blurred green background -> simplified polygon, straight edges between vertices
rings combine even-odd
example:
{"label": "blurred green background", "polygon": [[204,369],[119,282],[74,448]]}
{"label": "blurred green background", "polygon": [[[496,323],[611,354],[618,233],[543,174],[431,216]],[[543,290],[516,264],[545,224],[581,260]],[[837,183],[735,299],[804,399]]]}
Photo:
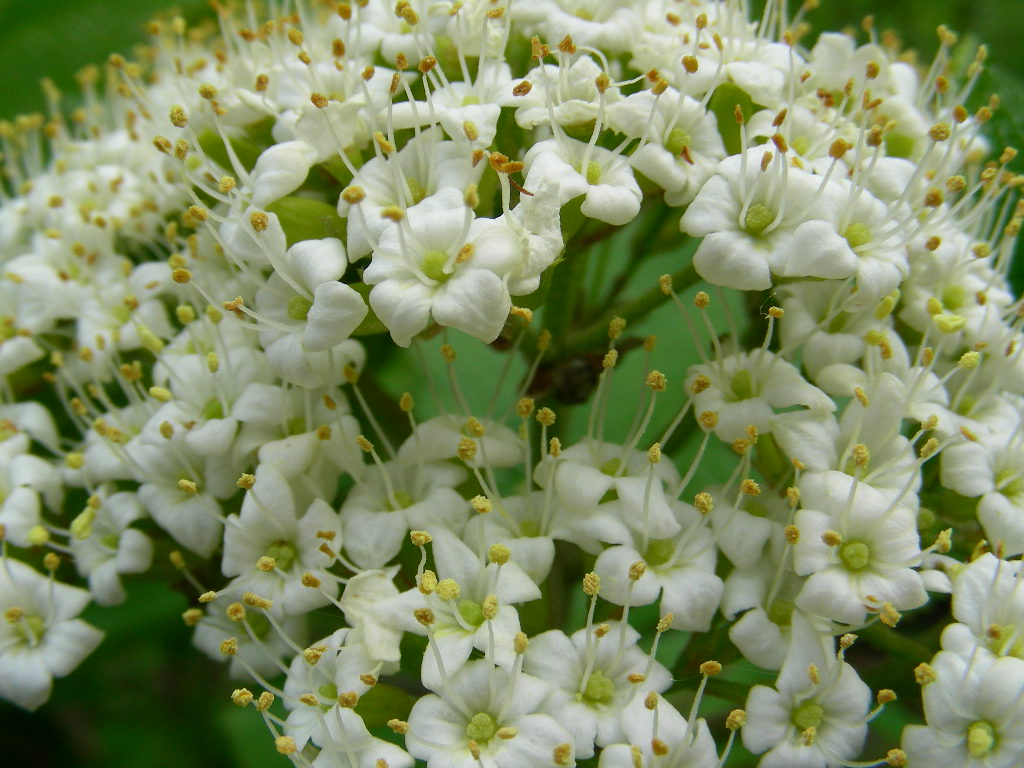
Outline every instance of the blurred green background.
{"label": "blurred green background", "polygon": [[[132,582],[128,603],[116,610],[90,609],[85,618],[109,633],[106,641],[71,677],[57,682],[54,699],[32,716],[0,702],[0,742],[3,746],[2,764],[11,768],[90,767],[116,768],[255,767],[288,765],[273,750],[266,731],[254,711],[232,708],[227,696],[237,684],[227,679],[223,669],[194,650],[179,614],[189,605],[184,595],[168,590],[162,582],[141,578]],[[84,65],[102,63],[110,52],[128,52],[143,39],[142,24],[170,6],[160,0],[0,0],[0,70],[10,73],[0,80],[0,119],[44,108],[39,81],[45,75],[70,94],[74,91],[74,73]],[[990,48],[991,76],[981,85],[999,92],[1008,111],[1024,109],[1024,94],[1014,74],[1024,72],[1024,47],[1020,43],[1021,0],[930,0],[926,2],[880,2],[869,0],[827,1],[807,18],[817,30],[858,26],[863,15],[873,12],[878,28],[894,28],[907,46],[919,49],[927,61],[935,50],[935,27],[941,22]],[[1007,117],[994,121],[995,142],[1023,145],[1012,121]],[[205,0],[189,0],[174,6],[190,21],[210,14]]]}

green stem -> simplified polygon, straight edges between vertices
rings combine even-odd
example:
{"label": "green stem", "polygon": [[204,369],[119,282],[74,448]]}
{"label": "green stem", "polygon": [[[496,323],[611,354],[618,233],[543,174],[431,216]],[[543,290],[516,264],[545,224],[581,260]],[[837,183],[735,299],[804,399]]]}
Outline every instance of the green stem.
{"label": "green stem", "polygon": [[544,328],[550,332],[555,346],[560,346],[560,342],[575,319],[588,263],[589,250],[585,250],[568,257],[555,268],[548,300],[544,307]]}
{"label": "green stem", "polygon": [[935,649],[925,644],[912,639],[891,628],[875,624],[856,631],[857,635],[875,648],[884,652],[891,657],[895,657],[911,664],[915,664],[930,660],[935,654]]}
{"label": "green stem", "polygon": [[[660,287],[655,287],[635,298],[613,308],[585,328],[567,335],[562,343],[558,344],[556,357],[563,358],[600,348],[607,343],[608,324],[614,316],[620,316],[630,323],[640,320],[663,303],[667,298]],[[672,275],[673,286],[678,290],[687,288],[697,283],[700,279],[692,265],[689,264]],[[558,336],[553,333],[553,337],[557,340]]]}

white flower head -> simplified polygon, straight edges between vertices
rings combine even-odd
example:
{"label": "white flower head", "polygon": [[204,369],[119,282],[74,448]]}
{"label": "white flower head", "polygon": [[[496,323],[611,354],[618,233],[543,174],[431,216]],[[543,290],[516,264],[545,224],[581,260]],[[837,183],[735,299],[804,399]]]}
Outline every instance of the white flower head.
{"label": "white flower head", "polygon": [[76,617],[90,601],[89,592],[57,582],[40,574],[29,566],[6,556],[0,564],[0,606],[6,618],[0,626],[0,696],[25,709],[34,710],[47,701],[51,691],[53,678],[67,675],[96,648],[103,636],[102,632]]}

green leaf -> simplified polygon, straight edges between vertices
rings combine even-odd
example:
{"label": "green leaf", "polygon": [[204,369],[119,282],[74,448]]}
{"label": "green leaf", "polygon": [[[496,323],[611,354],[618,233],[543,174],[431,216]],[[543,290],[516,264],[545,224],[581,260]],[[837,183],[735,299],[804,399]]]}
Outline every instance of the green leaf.
{"label": "green leaf", "polygon": [[393,685],[378,683],[359,698],[355,711],[362,717],[368,729],[386,725],[389,720],[393,719],[406,720],[417,697]]}
{"label": "green leaf", "polygon": [[737,107],[741,110],[744,120],[748,120],[756,111],[765,108],[756,104],[746,92],[734,84],[726,82],[716,88],[708,102],[709,110],[715,115],[718,125],[719,131],[728,154],[738,154],[741,148],[740,130],[735,111]]}
{"label": "green leaf", "polygon": [[294,196],[288,196],[278,200],[267,207],[267,211],[276,214],[283,229],[289,246],[299,241],[332,237],[345,238],[346,222],[338,216],[334,207],[322,201]]}

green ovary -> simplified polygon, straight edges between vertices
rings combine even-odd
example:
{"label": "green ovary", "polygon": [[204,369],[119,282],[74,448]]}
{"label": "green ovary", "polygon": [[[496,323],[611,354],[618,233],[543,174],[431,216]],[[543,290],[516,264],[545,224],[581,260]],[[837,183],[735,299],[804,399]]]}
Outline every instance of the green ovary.
{"label": "green ovary", "polygon": [[904,158],[908,158],[913,154],[915,143],[912,137],[897,133],[889,132],[884,136],[884,143],[887,155],[891,157]]}
{"label": "green ovary", "polygon": [[15,625],[15,632],[20,635],[30,646],[34,646],[41,642],[46,629],[45,623],[43,619],[36,615],[24,615]]}
{"label": "green ovary", "polygon": [[861,570],[866,567],[870,561],[870,549],[866,543],[859,541],[851,541],[842,545],[839,552],[840,559],[847,569],[854,571]]}
{"label": "green ovary", "polygon": [[766,206],[759,203],[755,203],[748,208],[743,225],[744,230],[749,234],[755,236],[761,235],[774,219],[776,214]]}
{"label": "green ovary", "polygon": [[479,712],[472,717],[466,727],[466,734],[468,738],[473,740],[479,744],[485,744],[493,737],[499,727],[494,717],[487,713]]}
{"label": "green ovary", "polygon": [[296,553],[294,547],[289,543],[283,540],[279,540],[272,543],[267,549],[265,555],[274,559],[276,566],[280,569],[285,571],[290,568],[295,558]]}
{"label": "green ovary", "polygon": [[978,721],[969,726],[967,730],[967,747],[970,757],[976,759],[981,759],[990,753],[995,745],[996,739],[996,735],[994,729],[986,722],[982,721]]}
{"label": "green ovary", "polygon": [[411,198],[413,204],[421,202],[426,195],[426,191],[417,178],[411,177],[407,177],[406,182]]}
{"label": "green ovary", "polygon": [[407,492],[400,490],[396,490],[393,494],[395,505],[389,503],[388,507],[388,511],[394,511],[397,509],[405,509],[415,503],[415,499]]}
{"label": "green ovary", "polygon": [[321,686],[316,690],[320,697],[330,700],[336,700],[338,697],[338,691],[336,685],[329,683]]}
{"label": "green ovary", "polygon": [[644,554],[644,559],[647,564],[651,566],[659,566],[668,562],[671,558],[675,550],[675,541],[671,539],[652,540]]}
{"label": "green ovary", "polygon": [[779,600],[774,600],[767,608],[766,614],[771,622],[778,626],[790,626],[792,615],[795,605],[793,601]]}
{"label": "green ovary", "polygon": [[691,141],[691,137],[688,132],[680,128],[674,128],[669,133],[664,145],[669,152],[674,155],[680,155],[684,149],[688,148]]}
{"label": "green ovary", "polygon": [[587,164],[585,176],[587,183],[591,185],[595,185],[599,183],[602,175],[602,169],[599,163],[591,161]]}
{"label": "green ovary", "polygon": [[856,222],[849,225],[843,233],[843,235],[852,250],[871,241],[872,235],[870,228],[862,223]]}
{"label": "green ovary", "polygon": [[956,310],[962,307],[967,303],[968,291],[963,285],[953,284],[946,287],[943,291],[941,297],[941,302],[944,308],[951,310]]}
{"label": "green ovary", "polygon": [[304,297],[299,295],[295,295],[290,298],[287,305],[287,313],[289,318],[293,320],[301,321],[306,319],[312,306],[312,302]]}
{"label": "green ovary", "polygon": [[220,419],[224,416],[222,403],[219,398],[214,397],[207,401],[202,410],[202,417],[207,420]]}
{"label": "green ovary", "polygon": [[790,147],[796,152],[801,155],[806,155],[811,145],[810,140],[804,136],[797,136],[790,143]]}
{"label": "green ovary", "polygon": [[823,718],[824,712],[823,708],[813,700],[805,702],[795,709],[792,714],[792,721],[794,725],[802,731],[812,728],[818,728]]}
{"label": "green ovary", "polygon": [[733,375],[730,385],[733,395],[737,401],[747,400],[756,396],[754,389],[752,376],[749,370],[743,369]]}
{"label": "green ovary", "polygon": [[478,627],[483,623],[484,619],[483,613],[481,607],[478,603],[467,599],[459,602],[458,609],[460,615],[466,623],[471,626]]}
{"label": "green ovary", "polygon": [[599,468],[602,473],[611,477],[615,477],[620,469],[621,463],[618,458],[611,458],[603,463]]}
{"label": "green ovary", "polygon": [[613,681],[606,676],[602,671],[598,670],[592,673],[588,679],[582,695],[583,700],[591,704],[608,704],[614,696],[615,688]]}
{"label": "green ovary", "polygon": [[540,535],[541,531],[540,524],[533,520],[525,520],[520,523],[520,535],[524,537],[536,537]]}
{"label": "green ovary", "polygon": [[425,253],[421,262],[421,268],[424,274],[430,279],[440,283],[445,283],[451,276],[451,274],[444,272],[444,267],[447,262],[449,257],[447,253],[436,250],[430,250]]}

